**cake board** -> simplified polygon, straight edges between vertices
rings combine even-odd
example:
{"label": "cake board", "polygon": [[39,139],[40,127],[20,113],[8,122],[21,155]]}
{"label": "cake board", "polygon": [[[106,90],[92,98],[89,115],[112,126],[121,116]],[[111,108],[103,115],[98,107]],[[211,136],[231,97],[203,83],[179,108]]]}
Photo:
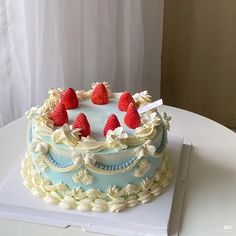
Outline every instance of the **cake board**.
{"label": "cake board", "polygon": [[168,154],[174,166],[174,174],[170,184],[161,195],[152,201],[118,213],[110,213],[82,212],[75,210],[65,210],[61,209],[57,206],[47,204],[41,199],[32,196],[31,192],[24,187],[22,181],[20,174],[20,161],[12,169],[0,184],[0,217],[4,218],[49,225],[59,227],[79,226],[85,231],[101,233],[113,235],[141,236],[172,235],[178,235],[181,212],[184,195],[185,185],[187,178],[190,154],[191,144],[180,137],[169,135],[169,140],[167,148]]}

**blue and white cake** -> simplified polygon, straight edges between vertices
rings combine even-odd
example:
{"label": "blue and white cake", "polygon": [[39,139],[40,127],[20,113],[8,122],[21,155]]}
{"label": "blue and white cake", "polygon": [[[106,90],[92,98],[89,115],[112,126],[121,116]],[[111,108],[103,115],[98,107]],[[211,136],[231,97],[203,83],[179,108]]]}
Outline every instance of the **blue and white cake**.
{"label": "blue and white cake", "polygon": [[[121,93],[112,93],[107,82],[102,82],[108,93],[108,100],[106,104],[94,104],[91,100],[94,89],[98,83],[92,85],[93,89],[86,91],[82,90],[74,91],[79,102],[75,108],[66,109],[68,119],[64,121],[63,125],[57,126],[52,114],[58,104],[62,102],[62,97],[65,92],[65,89],[49,89],[49,97],[42,106],[33,107],[25,114],[29,121],[27,136],[28,149],[23,160],[21,173],[25,186],[31,190],[32,194],[41,198],[47,203],[56,204],[65,209],[76,209],[84,211],[111,212],[116,212],[145,203],[157,197],[168,184],[172,176],[172,169],[165,150],[167,142],[167,132],[169,128],[169,118],[166,114],[160,115],[156,108],[140,114],[140,125],[135,128],[129,128],[124,121],[126,113],[118,108]],[[80,134],[81,128],[73,128],[73,123],[80,112],[86,115],[91,131],[89,135],[85,137]],[[137,109],[151,102],[151,96],[146,91],[132,95]],[[106,121],[111,114],[115,114],[121,125],[103,135]]]}

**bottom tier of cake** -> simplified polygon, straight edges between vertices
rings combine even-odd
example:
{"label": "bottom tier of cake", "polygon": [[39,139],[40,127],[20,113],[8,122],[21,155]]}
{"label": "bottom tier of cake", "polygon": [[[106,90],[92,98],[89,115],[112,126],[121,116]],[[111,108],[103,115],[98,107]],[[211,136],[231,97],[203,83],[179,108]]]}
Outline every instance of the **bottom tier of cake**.
{"label": "bottom tier of cake", "polygon": [[26,187],[31,190],[32,194],[43,199],[47,203],[55,204],[65,209],[75,209],[83,211],[90,211],[103,212],[107,211],[114,212],[118,212],[126,209],[127,208],[134,207],[142,203],[149,202],[159,195],[160,195],[164,188],[167,187],[172,176],[172,166],[165,151],[162,155],[159,168],[156,169],[153,176],[144,178],[140,184],[128,184],[124,187],[112,186],[109,187],[106,192],[92,188],[85,191],[79,187],[71,189],[63,182],[54,183],[48,178],[43,177],[34,167],[33,160],[30,152],[27,152],[22,162],[22,167],[21,174],[23,178],[23,182]]}

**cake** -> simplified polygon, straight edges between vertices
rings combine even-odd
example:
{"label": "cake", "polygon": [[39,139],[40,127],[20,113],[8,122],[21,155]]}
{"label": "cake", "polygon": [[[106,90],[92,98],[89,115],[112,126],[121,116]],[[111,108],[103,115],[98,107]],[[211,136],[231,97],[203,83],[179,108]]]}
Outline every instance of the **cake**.
{"label": "cake", "polygon": [[150,201],[162,193],[163,189],[168,186],[172,175],[172,168],[166,152],[167,134],[170,119],[165,112],[160,116],[156,107],[141,114],[140,109],[151,102],[151,96],[145,91],[132,95],[127,91],[120,93],[112,92],[107,82],[97,83],[92,84],[92,89],[87,91],[61,88],[49,90],[49,96],[41,106],[32,107],[25,115],[28,120],[27,141],[27,150],[22,163],[21,173],[24,185],[30,190],[32,194],[43,199],[47,203],[55,204],[65,209],[75,209],[83,211],[109,212],[118,212]]}

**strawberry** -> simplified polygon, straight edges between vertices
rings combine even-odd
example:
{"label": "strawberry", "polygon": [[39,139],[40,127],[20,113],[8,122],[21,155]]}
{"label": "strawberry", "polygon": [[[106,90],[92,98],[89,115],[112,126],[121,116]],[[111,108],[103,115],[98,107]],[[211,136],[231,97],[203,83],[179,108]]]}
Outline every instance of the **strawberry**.
{"label": "strawberry", "polygon": [[124,122],[129,128],[134,129],[140,126],[141,122],[140,116],[138,112],[133,103],[130,103],[128,107],[127,112],[124,118]]}
{"label": "strawberry", "polygon": [[68,88],[67,90],[63,92],[61,99],[61,102],[65,105],[66,109],[73,109],[78,107],[79,102],[76,94],[74,89],[72,88]]}
{"label": "strawberry", "polygon": [[111,114],[108,118],[103,131],[104,136],[106,136],[106,135],[108,131],[109,130],[113,130],[117,128],[118,127],[120,127],[120,123],[117,117],[115,116],[117,115]]}
{"label": "strawberry", "polygon": [[80,130],[81,136],[86,137],[89,135],[90,135],[90,125],[85,114],[83,113],[79,113],[74,122],[72,126],[73,129],[78,128],[82,130]]}
{"label": "strawberry", "polygon": [[64,104],[60,102],[61,103],[58,103],[52,112],[50,116],[56,126],[62,126],[66,123],[68,123],[68,115]]}
{"label": "strawberry", "polygon": [[122,111],[127,111],[129,104],[132,103],[135,105],[135,102],[131,94],[127,91],[126,91],[124,92],[123,92],[119,99],[118,106],[119,110]]}
{"label": "strawberry", "polygon": [[101,105],[109,103],[108,102],[108,93],[106,88],[104,84],[103,83],[99,83],[99,85],[98,83],[94,89],[93,89],[91,97],[92,102],[95,104]]}

